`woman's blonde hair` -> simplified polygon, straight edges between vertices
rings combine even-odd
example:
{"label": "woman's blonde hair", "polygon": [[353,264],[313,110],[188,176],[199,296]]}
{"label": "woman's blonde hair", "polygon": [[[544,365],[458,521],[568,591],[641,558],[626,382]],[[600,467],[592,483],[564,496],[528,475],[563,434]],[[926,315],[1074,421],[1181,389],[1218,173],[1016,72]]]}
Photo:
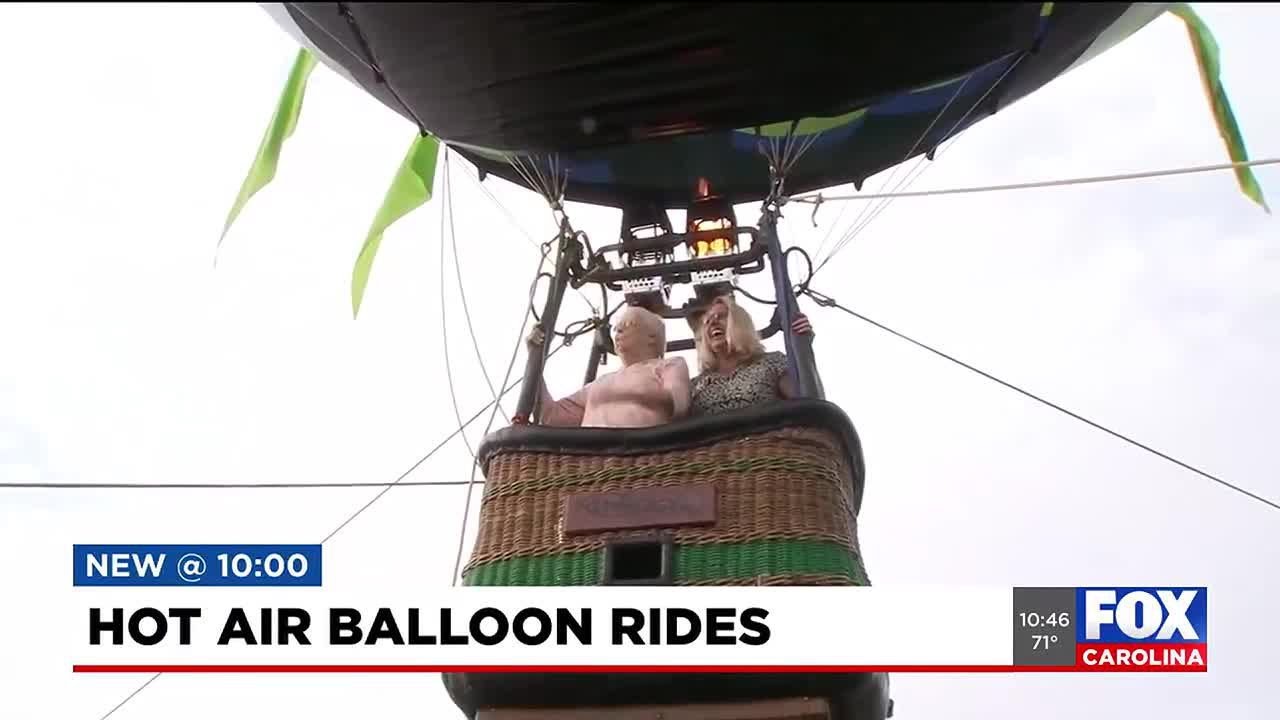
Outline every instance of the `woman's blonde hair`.
{"label": "woman's blonde hair", "polygon": [[747,360],[763,354],[765,349],[758,332],[750,315],[745,308],[737,304],[732,295],[721,295],[716,297],[694,321],[695,344],[700,371],[706,371],[716,367],[716,359],[704,334],[706,314],[717,304],[724,305],[727,311],[725,330],[728,353],[742,360]]}

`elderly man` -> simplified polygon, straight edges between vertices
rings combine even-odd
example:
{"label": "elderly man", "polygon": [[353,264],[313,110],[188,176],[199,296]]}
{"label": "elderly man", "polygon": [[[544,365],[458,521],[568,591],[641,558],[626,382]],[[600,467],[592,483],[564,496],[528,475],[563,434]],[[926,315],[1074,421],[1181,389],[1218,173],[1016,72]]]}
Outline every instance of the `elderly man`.
{"label": "elderly man", "polygon": [[[681,358],[665,359],[666,338],[664,320],[658,315],[636,305],[623,310],[613,330],[614,347],[622,366],[619,370],[605,374],[563,399],[554,400],[542,382],[540,386],[541,404],[540,423],[553,426],[612,427],[643,427],[663,424],[685,416],[689,409],[690,375],[686,362]],[[531,349],[539,347],[545,340],[542,330],[536,327],[527,339]]]}

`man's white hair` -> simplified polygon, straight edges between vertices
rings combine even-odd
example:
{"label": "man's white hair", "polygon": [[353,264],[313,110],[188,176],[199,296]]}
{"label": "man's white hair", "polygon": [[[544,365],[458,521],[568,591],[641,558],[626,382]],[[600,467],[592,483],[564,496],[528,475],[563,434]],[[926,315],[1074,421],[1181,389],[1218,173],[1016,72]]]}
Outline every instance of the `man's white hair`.
{"label": "man's white hair", "polygon": [[636,325],[644,327],[656,335],[658,358],[665,357],[666,345],[665,322],[661,316],[641,306],[629,305],[619,315],[618,319],[614,325],[615,330],[619,329],[625,325]]}

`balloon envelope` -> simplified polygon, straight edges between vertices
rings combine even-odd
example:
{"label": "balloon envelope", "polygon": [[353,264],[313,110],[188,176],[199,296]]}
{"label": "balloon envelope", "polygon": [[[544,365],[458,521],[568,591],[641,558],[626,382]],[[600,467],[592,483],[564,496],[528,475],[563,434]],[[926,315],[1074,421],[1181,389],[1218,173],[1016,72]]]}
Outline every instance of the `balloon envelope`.
{"label": "balloon envelope", "polygon": [[787,175],[786,191],[799,192],[860,180],[928,150],[999,108],[1038,89],[1079,62],[1115,44],[1165,10],[1164,4],[1090,3],[471,3],[290,3],[266,5],[273,18],[328,65],[422,129],[449,143],[486,171],[527,186],[508,158],[552,155],[567,178],[567,199],[617,206],[640,200],[670,207],[686,206],[699,177],[735,202],[753,201],[768,193],[769,165],[759,147],[773,139],[809,144],[807,152]]}

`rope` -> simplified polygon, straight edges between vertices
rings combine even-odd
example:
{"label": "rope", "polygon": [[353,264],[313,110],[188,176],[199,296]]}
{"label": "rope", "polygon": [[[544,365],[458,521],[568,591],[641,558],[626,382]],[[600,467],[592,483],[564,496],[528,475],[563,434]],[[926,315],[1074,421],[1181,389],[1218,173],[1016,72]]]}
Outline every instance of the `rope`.
{"label": "rope", "polygon": [[[869,215],[860,224],[858,220],[863,216],[861,212],[845,235],[836,243],[826,257],[820,261],[814,274],[821,270],[833,257],[845,247],[877,217],[892,201],[891,197],[871,210]],[[1027,52],[1022,52],[986,90],[946,132],[944,138],[951,136],[987,99],[1018,66],[1027,56]],[[896,193],[903,184],[913,182],[928,169],[928,165],[923,165],[924,169],[913,178],[911,174],[921,167],[925,160],[934,160],[934,153],[928,152],[916,160],[916,164],[901,181],[888,192]],[[926,136],[951,104],[950,100],[926,130]],[[953,101],[973,76],[971,73],[953,96]],[[889,178],[894,176],[902,164],[898,164]],[[905,156],[903,162],[916,150],[914,145],[912,150]],[[879,194],[884,195],[883,190],[888,184],[887,179]]]}
{"label": "rope", "polygon": [[[821,202],[840,201],[869,200],[884,198],[919,197],[962,194],[1068,186],[1181,175],[1267,165],[1280,164],[1280,158],[1263,159],[1220,164],[1182,167],[1151,171],[1100,176],[1083,177],[1022,183],[907,192],[862,195],[822,196]],[[788,202],[814,203],[818,201],[818,195],[803,195],[788,198]]]}
{"label": "rope", "polygon": [[[393,487],[397,485],[429,485],[462,484],[459,482],[417,482],[403,483],[403,479],[443,447],[449,441],[495,403],[491,402],[476,412],[464,425],[457,428],[400,475],[395,481],[385,484],[385,488],[325,537],[322,543],[327,542],[352,521],[375,503]],[[156,673],[99,719],[105,720],[117,711],[158,678],[163,673]],[[43,487],[72,487],[76,484],[5,484],[0,487],[26,487],[30,486]],[[504,388],[502,396],[519,386],[521,381],[517,380]],[[565,346],[562,342],[548,353],[548,359]],[[118,484],[114,487],[161,487]],[[313,485],[297,484],[291,487],[304,487]],[[267,485],[256,486],[233,486],[235,487],[267,487]],[[195,485],[170,487],[202,487]],[[472,478],[468,484],[474,484],[474,472]],[[205,487],[224,487],[210,485]],[[97,487],[89,483],[88,487]],[[112,487],[104,483],[103,487]],[[352,488],[360,484],[351,484]]]}
{"label": "rope", "polygon": [[[404,103],[384,76],[373,57],[370,49],[355,21],[354,17],[344,3],[339,3],[339,10],[347,20],[361,45],[368,65],[375,72],[377,80],[385,85],[406,112],[418,122],[420,133],[427,134],[422,125]],[[336,528],[323,540],[322,544],[330,539],[371,506],[397,484],[402,484],[401,480],[409,473],[442,447],[452,437],[463,432],[464,427],[471,422],[461,423],[457,430],[426,455],[394,482],[386,485],[379,493]],[[558,182],[558,187],[554,186],[542,176],[541,171],[534,160],[533,169],[544,182],[540,185],[547,190],[544,194],[552,206],[553,217],[557,218],[557,224],[560,225],[560,218],[556,216],[557,211],[561,211],[564,188],[567,183],[567,174],[562,184]],[[468,488],[464,509],[463,524],[459,537],[457,560],[455,564],[453,585],[456,585],[457,572],[460,564],[467,522],[467,518],[475,484],[475,473],[477,464],[473,462],[471,477],[467,484]],[[496,396],[495,400],[476,414],[476,418],[487,409],[492,407],[493,411],[485,428],[485,435],[489,432],[501,406],[499,401],[502,396]],[[128,702],[152,682],[159,677],[159,672],[149,680],[124,699],[115,707],[103,716],[104,720]],[[512,354],[511,360],[503,380],[504,384],[509,380],[519,350],[520,344],[518,340]],[[447,367],[447,372],[451,394],[454,398],[455,415],[457,412],[456,397],[452,382],[452,376]],[[523,339],[524,331],[528,322],[529,314],[526,310],[520,333],[520,339]],[[553,180],[558,174],[558,156],[551,161],[553,165],[552,174]],[[441,243],[442,263],[441,272],[443,281],[443,212],[442,215],[442,228]],[[539,260],[538,270],[541,271],[542,265],[546,259],[545,249]],[[446,192],[448,189],[448,157],[446,153],[445,165],[446,169]],[[531,284],[529,303],[532,303],[535,286]],[[503,391],[503,395],[521,382],[518,381]],[[594,309],[594,305],[583,294],[583,300]],[[463,438],[470,452],[470,445],[464,434]],[[443,296],[442,298],[442,330],[443,326]],[[563,344],[551,351],[552,353],[561,348]],[[446,366],[448,366],[448,357],[446,348]],[[522,177],[526,174],[521,171]],[[532,180],[526,176],[526,180]],[[518,172],[522,169],[517,167]],[[470,327],[469,318],[468,312],[468,322]],[[474,451],[472,455],[474,460]]]}
{"label": "rope", "polygon": [[457,279],[460,297],[469,333],[477,360],[481,371],[491,395],[496,402],[505,422],[509,422],[510,418],[502,407],[500,398],[491,380],[481,352],[469,311],[463,280],[457,248],[456,224],[454,220],[452,199],[453,191],[451,183],[449,156],[446,151],[445,165],[446,183],[449,188],[446,207],[448,212],[449,218],[450,233],[455,273]]}
{"label": "rope", "polygon": [[127,696],[119,703],[99,719],[105,720],[112,715],[158,678],[163,673],[156,673],[149,679]]}
{"label": "rope", "polygon": [[[898,193],[909,188],[929,170],[936,165],[938,160],[968,132],[975,125],[969,125],[940,145],[932,155],[926,154],[919,157],[911,170],[890,189],[887,193]],[[839,244],[841,249],[850,244],[893,203],[893,197],[884,200],[873,208],[869,205],[863,205],[863,208],[871,208],[869,215],[860,223],[852,223],[847,233],[847,239],[842,238]],[[819,269],[836,254],[837,250],[833,250],[822,262]],[[822,200],[820,197],[819,202],[814,204],[815,215]],[[841,207],[848,208],[847,203]]]}
{"label": "rope", "polygon": [[[476,357],[483,377],[493,399],[504,418],[509,422],[509,418],[502,408],[500,398],[487,371],[469,312],[457,250],[456,235],[456,227],[453,216],[450,156],[446,147],[444,162],[444,180],[446,201],[441,216],[440,254],[442,338],[442,347],[445,359],[447,377],[456,421],[461,425],[463,422],[456,398],[450,364],[449,346],[445,322],[446,308],[445,304],[444,261],[444,230],[446,211],[448,218],[453,256],[453,262],[465,319]],[[463,442],[474,459],[475,453],[463,431]]]}
{"label": "rope", "polygon": [[[467,485],[467,492],[463,510],[462,523],[459,533],[454,567],[451,577],[451,586],[456,586],[461,565],[470,507],[476,482],[475,477],[478,466],[473,453],[473,460],[470,478]],[[522,322],[503,381],[506,384],[514,367],[530,316],[538,276],[541,272],[550,245],[543,245],[543,251],[535,270],[534,278],[530,285],[528,301],[523,316]],[[497,414],[497,402],[483,432],[487,435]],[[537,382],[542,382],[542,378],[538,378]]]}
{"label": "rope", "polygon": [[[160,483],[156,484],[136,483],[30,483],[8,482],[0,483],[0,489],[128,489],[157,490],[172,489],[176,490],[243,489],[313,489],[402,486],[410,487],[451,486],[465,485],[469,481],[455,480],[421,481],[402,481],[460,432],[462,428],[470,425],[493,406],[491,401],[472,415],[462,426],[452,432],[401,474],[397,480],[388,482],[278,483]],[[516,380],[503,389],[502,397],[519,386],[521,380]],[[565,347],[566,343],[561,343],[549,352],[548,358]]]}
{"label": "rope", "polygon": [[[456,421],[461,427],[462,423],[451,366],[447,328],[447,310],[445,284],[445,224],[447,215],[443,207],[441,211],[439,274],[441,325],[441,347],[445,364],[447,384]],[[450,184],[448,153],[444,158],[444,193],[447,197],[452,195]],[[475,453],[464,430],[461,434],[462,440],[468,452],[474,459]],[[490,386],[492,396],[497,399]],[[454,260],[457,265],[456,253]]]}
{"label": "rope", "polygon": [[840,304],[830,297],[807,288],[806,292],[819,305],[838,309],[856,318],[861,320],[988,379],[1099,430],[1214,482],[1233,490],[1274,509],[1280,510],[1280,504],[1258,495],[1135,440],[1009,383],[862,315]]}
{"label": "rope", "polygon": [[[472,181],[507,217],[514,227],[519,230],[528,244],[536,250],[540,245],[514,216],[514,215],[489,189],[478,177],[474,177],[468,173],[463,174]],[[594,315],[600,315],[600,310],[586,295],[580,288],[571,288],[588,306]]]}
{"label": "rope", "polygon": [[[495,404],[491,401],[478,411],[468,420],[457,428],[399,476],[396,480],[390,483],[367,503],[349,517],[340,525],[325,537],[322,543],[331,539],[342,529],[375,503],[393,487],[404,484],[402,480],[415,470],[457,435],[463,432],[464,428],[476,420],[482,414]],[[521,381],[517,380],[504,388],[502,395],[504,396],[519,385]],[[561,344],[555,348],[548,354],[548,358],[564,346]],[[474,484],[474,475],[468,485]]]}
{"label": "rope", "polygon": [[[942,107],[934,116],[929,124],[880,186],[882,193],[896,175],[906,161],[912,157],[919,146],[934,128],[937,123],[959,96],[973,77],[973,73],[969,73],[956,88]],[[850,229],[837,240],[834,247],[839,248],[845,241],[845,236],[856,234],[860,222],[870,206],[864,205],[850,225]],[[815,252],[815,255],[821,255],[822,251],[843,214],[844,207]],[[815,203],[815,214],[817,206]],[[837,250],[833,249],[832,254]]]}
{"label": "rope", "polygon": [[[420,133],[423,137],[430,135],[421,119],[412,110],[389,81],[374,55],[371,46],[368,41],[349,7],[349,3],[342,2],[337,3],[339,13],[346,21],[354,36],[359,44],[364,63],[373,71],[375,82],[384,85],[406,114],[418,127]],[[326,32],[328,36],[333,37],[332,33]],[[339,44],[349,51],[345,45]]]}
{"label": "rope", "polygon": [[385,487],[393,485],[410,486],[463,486],[467,482],[460,480],[452,481],[370,482],[296,483],[162,483],[155,484],[139,483],[0,483],[0,488],[11,489],[181,489],[206,490],[215,489],[316,489],[370,487]]}

